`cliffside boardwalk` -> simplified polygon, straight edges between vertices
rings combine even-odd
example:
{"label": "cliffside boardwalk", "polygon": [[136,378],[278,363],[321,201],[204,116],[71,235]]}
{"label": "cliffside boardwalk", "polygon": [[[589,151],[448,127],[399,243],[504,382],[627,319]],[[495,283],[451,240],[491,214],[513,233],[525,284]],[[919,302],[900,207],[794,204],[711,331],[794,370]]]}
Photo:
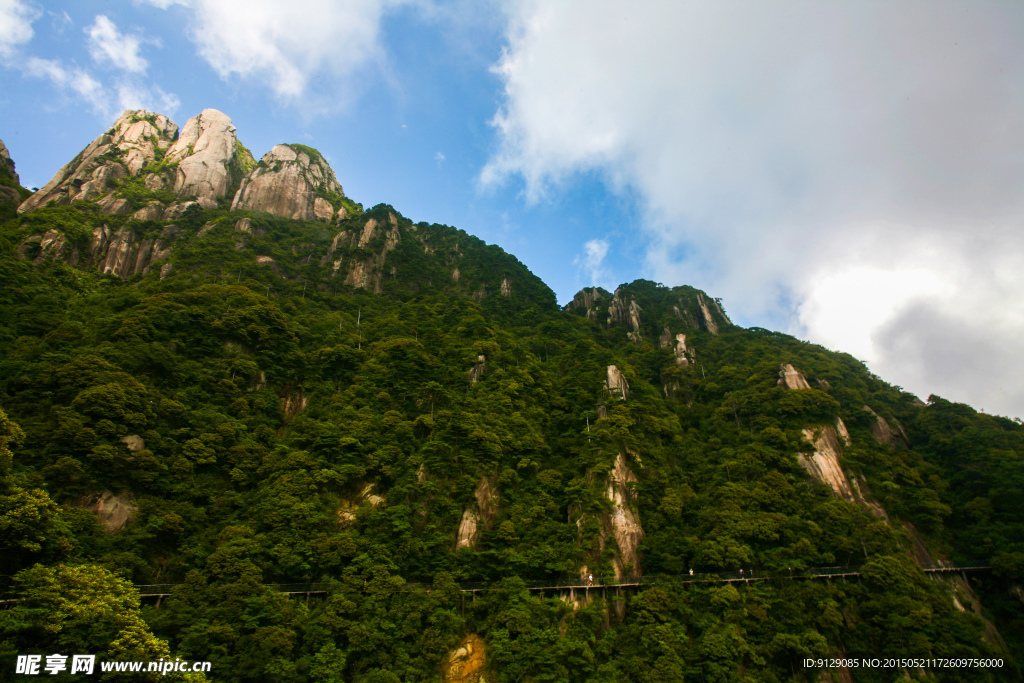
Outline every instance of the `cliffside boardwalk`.
{"label": "cliffside boardwalk", "polygon": [[[742,584],[783,580],[787,581],[860,578],[859,567],[819,567],[801,571],[770,571],[752,570],[743,572],[701,572],[690,574],[625,577],[621,580],[603,580],[596,576],[592,584],[586,579],[558,580],[536,580],[524,582],[525,589],[532,593],[569,593],[573,599],[578,591],[588,596],[591,591],[602,591],[610,588],[634,590],[664,582],[679,584],[720,584],[727,583]],[[267,587],[290,596],[305,596],[307,600],[311,596],[324,596],[330,592],[323,583],[307,584],[263,584]],[[134,586],[144,601],[150,601],[159,606],[163,599],[170,597],[180,584],[150,584]],[[945,566],[923,569],[925,574],[931,576],[959,574],[965,578],[968,573],[990,572],[991,566]],[[458,582],[460,591],[471,595],[495,589],[493,584],[481,582]],[[406,583],[402,592],[430,591],[430,586],[425,584]]]}

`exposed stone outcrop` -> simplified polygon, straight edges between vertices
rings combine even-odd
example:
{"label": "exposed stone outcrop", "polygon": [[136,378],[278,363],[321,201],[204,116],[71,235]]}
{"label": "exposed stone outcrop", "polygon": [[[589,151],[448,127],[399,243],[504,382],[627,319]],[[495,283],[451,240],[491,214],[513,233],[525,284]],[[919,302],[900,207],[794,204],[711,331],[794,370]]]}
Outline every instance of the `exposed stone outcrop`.
{"label": "exposed stone outcrop", "polygon": [[778,385],[792,390],[809,389],[811,388],[805,377],[790,364],[782,364],[780,367]]}
{"label": "exposed stone outcrop", "polygon": [[606,297],[604,291],[599,288],[584,288],[578,292],[567,306],[567,308],[576,308],[585,311],[586,318],[596,321],[598,320],[599,312],[597,303]]}
{"label": "exposed stone outcrop", "polygon": [[289,417],[295,417],[306,408],[308,401],[308,397],[300,392],[296,392],[283,397],[281,401],[282,412]]}
{"label": "exposed stone outcrop", "polygon": [[607,366],[607,377],[605,386],[611,396],[624,400],[628,399],[629,388],[626,379],[620,370],[614,364]]}
{"label": "exposed stone outcrop", "polygon": [[230,190],[255,163],[251,155],[238,141],[230,117],[215,109],[205,109],[198,115],[189,119],[182,130],[181,135],[167,153],[167,162],[177,163],[173,189],[180,198],[195,196],[199,204],[205,208],[216,207],[219,199],[225,198]]}
{"label": "exposed stone outcrop", "polygon": [[121,179],[139,174],[140,170],[171,146],[178,132],[178,126],[165,116],[142,110],[130,110],[124,112],[107,132],[99,136],[72,160],[58,171],[46,185],[19,206],[18,213],[25,213],[52,203],[59,205],[69,204],[72,200],[96,200],[102,198],[101,207],[106,213],[120,213],[128,211],[128,202],[110,193]]}
{"label": "exposed stone outcrop", "polygon": [[336,276],[344,261],[344,258],[340,256],[335,258],[336,253],[340,247],[349,242],[351,236],[349,232],[344,231],[335,235],[330,246],[324,256],[320,259],[319,264],[323,266],[331,262],[331,277]]}
{"label": "exposed stone outcrop", "polygon": [[255,237],[262,237],[264,233],[263,229],[253,225],[250,218],[246,217],[238,220],[235,225],[235,231]]}
{"label": "exposed stone outcrop", "polygon": [[121,440],[126,446],[129,451],[133,453],[141,451],[146,447],[143,438],[138,435],[129,435],[122,438]]}
{"label": "exposed stone outcrop", "polygon": [[[629,486],[637,482],[636,476],[628,466],[623,453],[618,453],[615,464],[606,481],[605,495],[611,504],[611,511],[599,516],[599,548],[602,553],[609,537],[614,537],[619,551],[612,559],[612,565],[616,580],[620,581],[629,576],[642,576],[637,550],[645,535],[637,513],[633,508],[635,495]],[[583,565],[580,570],[580,575],[584,580],[590,572],[588,565]],[[581,531],[585,515],[576,524]]]}
{"label": "exposed stone outcrop", "polygon": [[140,273],[148,273],[157,263],[166,259],[171,254],[171,243],[178,232],[176,226],[166,226],[158,238],[141,239],[131,226],[123,226],[116,231],[105,225],[93,229],[89,251],[84,253],[54,229],[43,234],[27,237],[17,248],[18,254],[27,259],[35,252],[32,263],[39,265],[47,261],[64,261],[73,266],[88,266],[94,264],[98,271],[126,279]]}
{"label": "exposed stone outcrop", "polygon": [[124,528],[128,522],[133,520],[137,508],[135,504],[134,497],[130,492],[124,491],[116,495],[109,491],[105,491],[101,494],[82,498],[79,502],[79,506],[95,513],[100,524],[109,532],[115,532]]}
{"label": "exposed stone outcrop", "polygon": [[686,334],[677,334],[673,337],[669,328],[665,327],[659,339],[660,347],[664,349],[670,349],[674,351],[676,365],[683,367],[687,367],[691,362],[690,358],[691,354],[686,344]]}
{"label": "exposed stone outcrop", "polygon": [[478,537],[478,516],[474,509],[468,508],[463,513],[457,533],[455,548],[457,550],[463,548],[474,548]]}
{"label": "exposed stone outcrop", "polygon": [[482,477],[474,493],[476,505],[465,510],[461,519],[455,545],[456,550],[463,548],[475,548],[479,535],[480,529],[489,530],[492,526],[498,510],[500,500],[498,494],[487,477]]}
{"label": "exposed stone outcrop", "polygon": [[[344,284],[357,288],[372,289],[376,295],[383,291],[384,266],[388,254],[395,249],[402,237],[398,225],[397,219],[393,214],[389,214],[390,227],[385,234],[384,244],[380,252],[361,259],[356,259],[352,261],[345,279]],[[354,231],[347,231],[349,245],[364,248],[368,247],[377,237],[383,229],[374,218],[370,218],[357,235]],[[341,262],[336,262],[335,273]]]}
{"label": "exposed stone outcrop", "polygon": [[362,230],[359,234],[359,237],[357,245],[360,248],[364,248],[376,237],[377,233],[378,223],[376,219],[370,218],[364,225]]}
{"label": "exposed stone outcrop", "polygon": [[854,494],[856,500],[873,515],[877,518],[890,525],[890,520],[887,512],[874,498],[865,478],[861,475],[857,475],[849,478]]}
{"label": "exposed stone outcrop", "polygon": [[340,500],[338,508],[336,510],[336,518],[340,528],[347,528],[353,525],[356,520],[356,513],[363,504],[368,504],[373,508],[378,508],[386,504],[386,500],[382,497],[375,494],[375,485],[371,483],[364,484],[358,494],[352,499],[344,498]]}
{"label": "exposed stone outcrop", "polygon": [[486,369],[486,355],[478,355],[477,361],[468,372],[469,380],[470,385],[474,385],[482,376]]}
{"label": "exposed stone outcrop", "polygon": [[817,480],[828,485],[836,495],[850,502],[856,502],[853,490],[840,464],[839,459],[842,448],[837,435],[837,430],[849,437],[845,426],[838,417],[836,427],[828,426],[816,429],[807,427],[803,431],[804,439],[813,444],[815,451],[810,457],[802,453],[798,457],[800,464]]}
{"label": "exposed stone outcrop", "polygon": [[20,179],[15,170],[15,163],[10,157],[9,152],[2,140],[0,140],[0,178],[7,177],[14,181],[16,184],[20,185]]}
{"label": "exposed stone outcrop", "polygon": [[247,209],[267,212],[288,218],[312,220],[317,219],[332,221],[338,215],[328,197],[340,198],[343,193],[342,186],[337,182],[334,172],[319,153],[305,146],[280,144],[271,149],[244,178],[232,204],[232,209]]}
{"label": "exposed stone outcrop", "polygon": [[500,287],[500,292],[501,296],[506,297],[511,296],[511,286],[507,277],[502,280]]}
{"label": "exposed stone outcrop", "polygon": [[621,290],[616,290],[608,309],[608,314],[607,323],[610,324],[614,321],[625,325],[631,330],[626,334],[632,341],[637,342],[641,340],[640,327],[640,317],[641,307],[636,303],[635,299],[631,298],[628,305],[622,295]]}
{"label": "exposed stone outcrop", "polygon": [[444,683],[488,683],[485,671],[486,665],[486,658],[485,643],[480,636],[472,634],[465,637],[457,648],[450,652],[445,661],[442,673]]}
{"label": "exposed stone outcrop", "polygon": [[880,445],[890,446],[896,444],[905,446],[909,445],[909,439],[899,422],[894,420],[898,430],[894,432],[888,422],[868,406],[864,404],[863,409],[874,417],[875,421],[870,427],[873,436]]}
{"label": "exposed stone outcrop", "polygon": [[633,494],[628,485],[637,481],[636,477],[626,464],[623,454],[619,452],[613,470],[609,475],[606,487],[606,496],[612,504],[612,511],[606,517],[605,525],[615,538],[619,548],[619,553],[612,561],[617,580],[621,580],[628,572],[636,576],[642,575],[636,551],[644,535],[637,513],[631,508]]}
{"label": "exposed stone outcrop", "polygon": [[[697,294],[697,302],[703,317],[703,326],[708,332],[714,335],[719,334],[719,326],[712,315],[711,311],[708,304],[705,300],[703,294]],[[712,300],[712,304],[721,317],[727,322],[732,323],[725,315],[717,301]]]}

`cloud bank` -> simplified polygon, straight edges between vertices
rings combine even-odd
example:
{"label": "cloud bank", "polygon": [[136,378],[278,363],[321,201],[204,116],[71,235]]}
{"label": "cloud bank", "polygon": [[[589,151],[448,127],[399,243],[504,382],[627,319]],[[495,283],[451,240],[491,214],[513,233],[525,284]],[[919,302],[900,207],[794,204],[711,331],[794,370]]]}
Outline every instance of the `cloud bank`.
{"label": "cloud bank", "polygon": [[88,47],[90,54],[94,60],[100,63],[108,62],[119,69],[133,73],[145,73],[148,67],[148,63],[139,52],[144,41],[139,34],[122,34],[111,20],[106,15],[97,15],[94,23],[85,29],[88,39]]}
{"label": "cloud bank", "polygon": [[1024,416],[1024,360],[1011,351],[1024,334],[1024,126],[1024,49],[1024,5],[1010,2],[809,2],[622,3],[600,0],[583,5],[565,0],[522,0],[508,6],[507,48],[494,69],[504,83],[504,101],[493,121],[501,143],[480,176],[485,185],[519,177],[533,201],[580,172],[599,171],[613,189],[636,191],[645,202],[648,275],[664,282],[703,285],[724,298],[735,318],[750,324],[781,328],[866,360],[879,375],[924,395],[933,392],[998,412]]}
{"label": "cloud bank", "polygon": [[295,0],[285,3],[275,0],[149,0],[150,4],[165,8],[177,5],[184,7],[191,15],[191,36],[200,54],[223,79],[238,77],[262,82],[281,98],[292,100],[309,93],[311,80],[321,77],[335,85],[340,81],[347,83],[367,66],[381,59],[380,26],[386,9],[406,3],[401,0],[357,0],[341,3],[330,0]]}
{"label": "cloud bank", "polygon": [[611,281],[611,275],[605,263],[610,246],[608,240],[595,238],[584,243],[582,254],[574,258],[574,264],[577,268],[577,273],[581,273],[584,278],[585,286],[599,286],[610,290],[616,287]]}
{"label": "cloud bank", "polygon": [[38,13],[25,3],[18,0],[0,0],[0,57],[9,58],[13,56],[18,47],[30,41],[34,34],[31,23],[38,17]]}
{"label": "cloud bank", "polygon": [[[92,24],[85,28],[85,46],[95,65],[108,72],[106,76],[96,76],[93,71],[78,65],[73,60],[49,59],[22,53],[22,48],[35,35],[31,24],[41,15],[17,0],[0,0],[0,56],[8,58],[7,66],[19,69],[25,77],[47,80],[59,93],[85,103],[104,120],[111,120],[123,110],[143,108],[173,114],[181,103],[174,93],[166,92],[158,86],[144,81],[149,64],[140,52],[146,42],[159,47],[160,42],[134,33],[122,33],[106,15],[97,15]],[[59,20],[61,26],[72,23],[66,11]]]}

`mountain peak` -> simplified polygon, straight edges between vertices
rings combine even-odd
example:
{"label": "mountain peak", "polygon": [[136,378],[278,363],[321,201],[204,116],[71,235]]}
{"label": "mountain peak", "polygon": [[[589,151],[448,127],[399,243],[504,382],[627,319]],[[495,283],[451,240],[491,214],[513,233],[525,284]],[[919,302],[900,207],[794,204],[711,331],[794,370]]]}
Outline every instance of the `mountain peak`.
{"label": "mountain peak", "polygon": [[195,196],[201,207],[212,208],[217,205],[217,200],[228,196],[230,187],[239,182],[244,173],[254,166],[255,162],[250,152],[238,142],[231,119],[225,114],[215,109],[208,108],[187,121],[181,135],[167,153],[165,162],[177,165],[173,191],[180,197]]}
{"label": "mountain peak", "polygon": [[177,137],[178,126],[163,115],[139,109],[125,111],[106,132],[102,134],[57,172],[51,180],[18,208],[19,213],[25,213],[50,204],[65,205],[74,200],[99,201],[101,208],[108,213],[124,213],[127,203],[110,191],[123,179],[138,175],[143,168],[163,155]]}
{"label": "mountain peak", "polygon": [[193,201],[208,210],[228,201],[232,209],[262,211],[287,218],[335,221],[347,216],[341,184],[320,152],[303,144],[278,144],[257,163],[250,152],[238,141],[232,120],[224,113],[210,107],[188,120],[180,132],[178,126],[166,116],[144,110],[126,110],[110,127],[60,170],[50,182],[17,209],[22,214],[50,205],[66,205],[74,201],[94,201],[103,214],[132,214],[140,220],[175,219]]}
{"label": "mountain peak", "polygon": [[288,218],[334,220],[346,216],[346,210],[342,205],[343,190],[333,171],[319,152],[308,146],[296,144],[280,144],[273,147],[245,177],[232,203],[232,209],[243,209],[263,211]]}

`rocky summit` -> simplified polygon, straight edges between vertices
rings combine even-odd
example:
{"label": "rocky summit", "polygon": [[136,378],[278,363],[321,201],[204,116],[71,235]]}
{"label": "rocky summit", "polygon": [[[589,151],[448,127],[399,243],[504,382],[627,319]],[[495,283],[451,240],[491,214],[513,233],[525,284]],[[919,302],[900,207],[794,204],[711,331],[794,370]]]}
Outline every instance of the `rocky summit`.
{"label": "rocky summit", "polygon": [[169,180],[160,173],[154,173],[151,164],[163,156],[177,137],[178,126],[165,116],[141,111],[125,111],[111,128],[97,138],[57,172],[52,179],[19,207],[19,213],[26,213],[44,206],[69,204],[73,201],[96,201],[105,213],[124,213],[131,208],[130,200],[114,190],[128,179],[140,176],[144,168],[149,169],[145,177],[153,176],[150,189],[163,186]]}
{"label": "rocky summit", "polygon": [[305,146],[279,144],[267,153],[245,177],[232,202],[231,208],[263,211],[293,219],[320,219],[332,222],[347,213],[341,202],[343,190],[332,169],[317,151]]}
{"label": "rocky summit", "polygon": [[933,396],[924,401],[875,375],[856,358],[779,333],[735,324],[722,301],[694,287],[637,280],[614,289],[584,288],[566,306],[517,258],[455,227],[412,220],[387,203],[365,208],[347,196],[322,154],[301,144],[277,144],[256,163],[225,114],[208,108],[179,127],[160,113],[128,111],[34,194],[21,186],[5,148],[0,144],[0,592],[0,651],[50,661],[74,652],[109,661],[208,662],[209,675],[168,672],[167,680],[395,683],[537,681],[641,683],[683,681],[1020,681],[1024,644],[1024,425]]}
{"label": "rocky summit", "polygon": [[46,206],[67,205],[74,201],[92,201],[105,214],[129,214],[141,220],[173,219],[192,203],[211,209],[222,203],[234,208],[256,210],[290,218],[335,220],[347,212],[342,203],[343,191],[330,167],[318,151],[302,145],[277,145],[257,164],[249,151],[240,143],[230,117],[216,110],[207,108],[180,128],[165,116],[142,110],[124,112],[110,129],[96,139],[18,208],[21,214]]}
{"label": "rocky summit", "polygon": [[[236,189],[244,174],[254,166],[254,160],[250,152],[238,142],[230,117],[214,109],[206,109],[201,114],[188,120],[179,137],[166,152],[166,163],[168,168],[174,168],[173,190],[178,197],[193,197],[204,209],[216,206],[218,201],[230,196],[230,191]],[[162,189],[154,184],[153,189]]]}

